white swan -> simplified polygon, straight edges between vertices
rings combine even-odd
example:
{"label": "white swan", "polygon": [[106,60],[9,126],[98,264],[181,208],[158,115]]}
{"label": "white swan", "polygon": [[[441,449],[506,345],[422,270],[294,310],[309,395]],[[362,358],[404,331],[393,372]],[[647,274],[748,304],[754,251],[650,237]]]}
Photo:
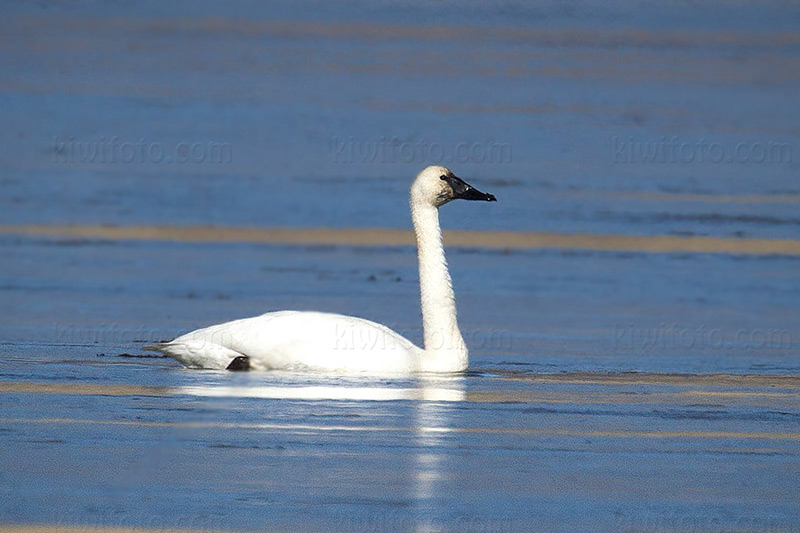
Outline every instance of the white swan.
{"label": "white swan", "polygon": [[146,350],[161,352],[192,368],[243,370],[315,370],[349,374],[392,375],[409,375],[420,372],[447,373],[464,372],[468,364],[468,351],[458,327],[454,295],[445,257],[437,208],[454,199],[497,201],[493,195],[481,192],[466,183],[444,167],[430,165],[419,174],[411,187],[410,206],[418,248],[419,272],[424,341],[423,350],[387,327],[364,319],[342,315],[316,312],[280,311],[200,329],[181,336],[172,341],[146,346]]}

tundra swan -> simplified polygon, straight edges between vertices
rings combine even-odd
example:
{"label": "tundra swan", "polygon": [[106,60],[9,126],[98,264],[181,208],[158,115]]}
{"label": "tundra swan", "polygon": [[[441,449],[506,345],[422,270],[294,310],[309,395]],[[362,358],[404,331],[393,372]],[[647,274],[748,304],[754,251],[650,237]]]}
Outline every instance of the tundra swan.
{"label": "tundra swan", "polygon": [[212,326],[185,334],[171,341],[146,346],[145,349],[165,354],[192,368],[242,370],[309,370],[351,374],[390,375],[409,375],[417,373],[453,373],[466,371],[468,363],[468,350],[458,327],[454,293],[445,257],[439,221],[438,208],[454,199],[497,201],[493,195],[479,191],[456,176],[448,168],[430,165],[415,178],[410,191],[410,208],[418,249],[419,274],[423,325],[424,349],[418,347],[387,327],[361,318],[320,312],[280,311]]}

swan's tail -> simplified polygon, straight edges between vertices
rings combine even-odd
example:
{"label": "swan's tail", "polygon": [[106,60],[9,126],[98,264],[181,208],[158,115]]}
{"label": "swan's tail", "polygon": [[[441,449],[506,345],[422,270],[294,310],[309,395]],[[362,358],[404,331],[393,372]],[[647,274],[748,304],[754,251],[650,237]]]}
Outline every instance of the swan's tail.
{"label": "swan's tail", "polygon": [[157,352],[175,359],[188,368],[213,369],[221,370],[226,369],[236,359],[245,355],[226,347],[202,341],[184,340],[177,339],[173,341],[153,343],[149,345],[143,346],[142,350]]}
{"label": "swan's tail", "polygon": [[145,351],[157,352],[161,353],[165,355],[169,355],[167,352],[165,347],[170,343],[167,342],[159,342],[144,346],[141,348]]}
{"label": "swan's tail", "polygon": [[182,356],[185,350],[181,350],[178,345],[174,345],[171,341],[162,341],[144,346],[142,348],[144,351],[155,352],[159,353],[177,360],[187,366],[190,366],[183,362]]}

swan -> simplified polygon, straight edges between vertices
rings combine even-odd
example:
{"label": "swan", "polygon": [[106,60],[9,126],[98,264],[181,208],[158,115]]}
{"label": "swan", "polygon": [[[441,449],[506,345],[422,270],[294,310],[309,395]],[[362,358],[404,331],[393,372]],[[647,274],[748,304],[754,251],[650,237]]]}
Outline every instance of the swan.
{"label": "swan", "polygon": [[439,207],[455,199],[497,201],[494,195],[479,191],[456,176],[449,169],[439,166],[430,166],[419,172],[410,189],[410,209],[417,242],[424,344],[422,349],[385,326],[362,318],[319,312],[280,311],[203,328],[178,337],[171,341],[145,346],[145,350],[160,352],[177,360],[186,367],[207,369],[317,371],[351,374],[406,376],[418,373],[456,373],[466,371],[468,364],[468,350],[458,326],[454,294],[444,252],[438,213]]}

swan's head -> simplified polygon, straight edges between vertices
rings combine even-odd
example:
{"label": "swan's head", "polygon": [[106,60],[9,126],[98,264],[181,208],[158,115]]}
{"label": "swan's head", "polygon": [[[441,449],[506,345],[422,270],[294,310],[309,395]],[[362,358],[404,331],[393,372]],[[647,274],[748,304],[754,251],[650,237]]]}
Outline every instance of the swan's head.
{"label": "swan's head", "polygon": [[418,175],[411,188],[411,202],[431,205],[437,208],[453,200],[457,199],[491,201],[496,201],[495,195],[481,192],[454,175],[452,171],[444,167],[438,166],[429,166]]}

